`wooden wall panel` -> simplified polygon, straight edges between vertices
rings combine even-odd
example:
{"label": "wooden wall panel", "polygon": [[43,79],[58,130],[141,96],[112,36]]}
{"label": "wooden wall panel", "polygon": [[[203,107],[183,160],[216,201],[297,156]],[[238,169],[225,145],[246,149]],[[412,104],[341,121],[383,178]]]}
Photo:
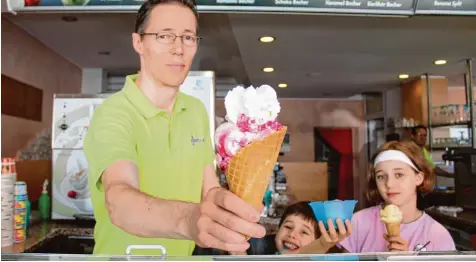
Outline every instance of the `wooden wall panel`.
{"label": "wooden wall panel", "polygon": [[2,100],[2,114],[4,114],[29,120],[32,120],[40,122],[42,121],[42,111],[43,91],[30,85],[26,84],[8,76],[1,74]]}
{"label": "wooden wall panel", "polygon": [[281,162],[282,165],[287,178],[288,187],[287,190],[288,194],[296,198],[297,201],[320,201],[327,200],[328,196],[328,184],[327,163],[309,162]]}

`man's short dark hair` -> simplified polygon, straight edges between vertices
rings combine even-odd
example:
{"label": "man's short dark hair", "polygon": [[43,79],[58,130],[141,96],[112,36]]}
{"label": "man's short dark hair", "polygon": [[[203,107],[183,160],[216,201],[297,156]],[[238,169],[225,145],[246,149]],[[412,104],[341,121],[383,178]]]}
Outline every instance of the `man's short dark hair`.
{"label": "man's short dark hair", "polygon": [[423,125],[418,125],[416,126],[411,129],[411,133],[412,135],[416,135],[418,130],[421,129],[425,129],[423,130],[427,131],[427,127]]}
{"label": "man's short dark hair", "polygon": [[298,202],[287,207],[282,216],[279,225],[279,227],[281,227],[287,217],[291,215],[301,216],[304,220],[311,222],[311,223],[314,227],[315,238],[318,239],[321,235],[319,227],[318,222],[312,209],[309,204],[311,202],[307,201],[301,201],[303,202]]}
{"label": "man's short dark hair", "polygon": [[197,12],[195,0],[146,0],[142,5],[138,11],[136,19],[135,27],[134,32],[139,34],[144,33],[145,29],[147,26],[151,11],[153,10],[153,8],[159,5],[164,4],[176,3],[184,6],[189,8],[194,14],[196,18],[198,24],[198,12]]}

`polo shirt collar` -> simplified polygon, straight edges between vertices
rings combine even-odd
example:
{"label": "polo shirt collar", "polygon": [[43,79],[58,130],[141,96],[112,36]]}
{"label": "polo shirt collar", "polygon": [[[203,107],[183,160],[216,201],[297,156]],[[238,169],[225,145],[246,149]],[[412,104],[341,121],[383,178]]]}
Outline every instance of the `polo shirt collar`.
{"label": "polo shirt collar", "polygon": [[[123,90],[125,94],[128,99],[139,112],[147,119],[154,117],[158,115],[168,116],[168,111],[164,109],[160,109],[155,106],[151,102],[141,91],[136,84],[136,82],[138,75],[127,75],[125,82]],[[173,113],[177,113],[182,111],[186,109],[183,97],[183,93],[179,91],[177,94],[176,100],[173,109]]]}

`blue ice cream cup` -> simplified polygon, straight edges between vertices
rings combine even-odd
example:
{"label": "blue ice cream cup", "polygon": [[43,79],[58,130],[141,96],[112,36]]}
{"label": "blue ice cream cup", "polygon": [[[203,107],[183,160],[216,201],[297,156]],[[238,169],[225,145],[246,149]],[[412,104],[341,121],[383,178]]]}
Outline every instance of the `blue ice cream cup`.
{"label": "blue ice cream cup", "polygon": [[346,220],[351,220],[355,206],[358,201],[356,200],[332,200],[330,201],[324,201],[312,202],[309,204],[311,207],[317,220],[322,221],[326,229],[328,229],[327,219],[331,218],[333,222],[334,228],[337,229],[336,219],[338,218],[342,220],[343,223]]}

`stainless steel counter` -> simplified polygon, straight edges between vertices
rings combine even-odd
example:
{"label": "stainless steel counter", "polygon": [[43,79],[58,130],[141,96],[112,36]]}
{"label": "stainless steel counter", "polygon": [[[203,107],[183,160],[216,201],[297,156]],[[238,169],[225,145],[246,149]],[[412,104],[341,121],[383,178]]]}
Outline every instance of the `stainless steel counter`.
{"label": "stainless steel counter", "polygon": [[23,253],[15,254],[13,253],[1,255],[1,260],[8,261],[20,261],[27,260],[34,261],[55,260],[78,261],[92,260],[97,261],[105,260],[122,261],[152,261],[163,260],[202,261],[239,261],[243,260],[252,261],[286,260],[323,261],[449,261],[476,261],[476,252],[457,252],[423,252],[415,253],[411,252],[405,253],[379,253],[357,254],[339,254],[317,255],[283,255],[261,256],[186,256],[178,257],[142,256],[110,256],[88,255],[64,254],[33,254]]}

